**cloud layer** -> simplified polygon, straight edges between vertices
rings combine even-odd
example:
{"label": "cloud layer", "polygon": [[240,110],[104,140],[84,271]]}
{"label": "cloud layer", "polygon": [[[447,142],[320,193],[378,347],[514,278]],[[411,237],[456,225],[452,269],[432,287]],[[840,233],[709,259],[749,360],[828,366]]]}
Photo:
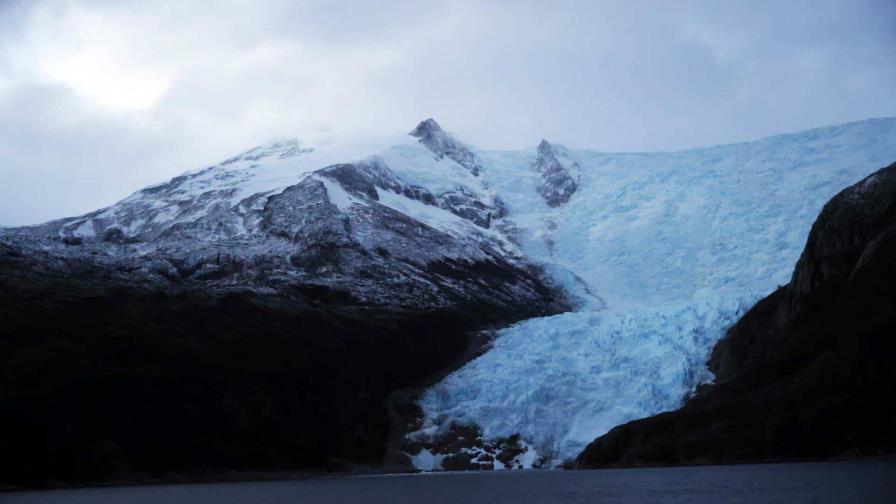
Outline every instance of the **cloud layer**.
{"label": "cloud layer", "polygon": [[533,146],[542,136],[569,145],[610,150],[658,150],[745,140],[779,132],[896,113],[896,4],[889,1],[842,1],[744,2],[739,8],[717,2],[533,2],[298,2],[272,0],[247,2],[203,2],[31,1],[0,3],[0,225],[27,224],[87,211],[112,203],[137,188],[216,161],[272,137],[309,135],[319,131],[392,133],[406,131],[424,117],[433,116],[464,139],[485,149]]}

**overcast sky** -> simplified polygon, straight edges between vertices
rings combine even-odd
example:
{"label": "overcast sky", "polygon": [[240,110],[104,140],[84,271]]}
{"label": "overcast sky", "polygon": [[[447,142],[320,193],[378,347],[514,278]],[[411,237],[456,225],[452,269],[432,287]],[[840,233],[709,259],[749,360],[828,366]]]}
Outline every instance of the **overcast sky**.
{"label": "overcast sky", "polygon": [[747,140],[778,133],[866,118],[896,115],[896,0],[579,2],[347,1],[306,2],[290,1],[0,1],[0,225],[27,224],[80,213],[108,205],[139,188],[215,162],[273,137],[313,135],[315,131],[403,133],[431,115],[461,139],[482,148],[523,148],[544,138],[571,146],[611,150],[667,150]]}

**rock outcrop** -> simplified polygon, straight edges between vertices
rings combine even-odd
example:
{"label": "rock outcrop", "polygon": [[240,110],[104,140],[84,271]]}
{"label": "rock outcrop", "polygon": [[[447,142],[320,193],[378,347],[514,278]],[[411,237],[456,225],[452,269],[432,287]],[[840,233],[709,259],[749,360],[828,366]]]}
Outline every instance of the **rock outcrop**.
{"label": "rock outcrop", "polygon": [[538,191],[549,206],[554,208],[564,205],[576,190],[578,185],[574,173],[578,171],[577,163],[563,155],[557,148],[543,139],[538,146],[538,154],[533,168],[541,175],[541,181],[538,186]]}
{"label": "rock outcrop", "polygon": [[[481,162],[471,148],[447,134],[434,119],[430,118],[423,121],[410,133],[438,159],[447,158],[466,168],[474,177],[479,177],[482,169]],[[490,228],[493,219],[503,218],[507,212],[506,207],[501,199],[494,195],[488,202],[478,197],[467,188],[460,186],[452,190],[439,194],[437,198],[437,205],[455,214],[471,221],[484,228]]]}
{"label": "rock outcrop", "polygon": [[474,152],[467,146],[446,133],[434,119],[428,118],[420,123],[410,132],[411,136],[418,138],[419,142],[439,157],[448,157],[468,169],[475,177],[481,173],[482,167]]}

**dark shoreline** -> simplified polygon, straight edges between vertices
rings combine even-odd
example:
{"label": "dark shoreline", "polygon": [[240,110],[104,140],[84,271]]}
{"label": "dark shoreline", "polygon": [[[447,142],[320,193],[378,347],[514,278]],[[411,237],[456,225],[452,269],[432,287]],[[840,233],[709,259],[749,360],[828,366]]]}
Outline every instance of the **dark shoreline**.
{"label": "dark shoreline", "polygon": [[544,470],[447,472],[416,474],[362,474],[283,480],[234,481],[215,483],[90,487],[6,493],[3,500],[21,504],[43,503],[92,504],[127,502],[134,504],[166,503],[219,504],[253,502],[302,502],[306,504],[338,502],[348,504],[375,502],[417,502],[479,504],[540,504],[546,502],[561,504],[590,504],[594,502],[717,502],[721,503],[792,502],[838,503],[845,502],[891,502],[896,492],[896,462],[870,460],[808,463],[754,464],[630,468],[614,470]]}
{"label": "dark shoreline", "polygon": [[518,473],[616,471],[624,471],[642,469],[665,469],[711,467],[750,466],[807,464],[828,464],[874,462],[896,462],[896,454],[871,457],[844,457],[820,459],[785,459],[750,461],[738,461],[715,463],[686,463],[674,465],[636,465],[578,469],[565,468],[481,471],[435,471],[429,472],[410,470],[404,472],[375,468],[364,469],[351,472],[275,471],[235,471],[231,473],[222,473],[200,477],[191,476],[114,481],[110,481],[93,484],[65,484],[40,487],[0,487],[0,494],[12,494],[34,492],[46,492],[85,489],[94,489],[194,485],[304,481],[309,480],[324,480],[387,476],[424,476],[499,473],[503,474]]}

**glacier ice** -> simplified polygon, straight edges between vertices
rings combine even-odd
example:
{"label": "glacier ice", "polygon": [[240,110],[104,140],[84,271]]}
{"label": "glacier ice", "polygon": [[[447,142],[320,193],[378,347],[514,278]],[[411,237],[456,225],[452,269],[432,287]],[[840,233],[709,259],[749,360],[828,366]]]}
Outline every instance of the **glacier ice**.
{"label": "glacier ice", "polygon": [[576,312],[524,321],[499,332],[489,350],[426,391],[419,400],[425,415],[423,432],[437,432],[452,421],[477,424],[488,439],[517,433],[552,463],[575,457],[587,443],[616,425],[678,407],[698,383],[713,379],[704,364],[713,345],[742,312],[778,286],[787,283],[811,225],[823,204],[837,192],[896,159],[896,119],[876,119],[771,137],[758,141],[675,152],[611,153],[567,149],[579,168],[579,187],[566,204],[551,209],[537,191],[542,177],[531,168],[537,154],[534,148],[521,151],[480,152],[485,180],[505,202],[524,253],[543,262],[547,271],[583,301]]}
{"label": "glacier ice", "polygon": [[701,301],[652,309],[581,311],[523,321],[502,331],[488,351],[428,390],[421,399],[421,405],[428,414],[426,421],[443,423],[448,419],[478,424],[486,438],[500,438],[518,434],[531,441],[538,454],[554,464],[574,456],[596,436],[621,423],[654,412],[675,408],[696,385],[707,380],[710,374],[704,365],[712,345],[749,305],[746,300],[728,299],[721,301],[705,299]]}

